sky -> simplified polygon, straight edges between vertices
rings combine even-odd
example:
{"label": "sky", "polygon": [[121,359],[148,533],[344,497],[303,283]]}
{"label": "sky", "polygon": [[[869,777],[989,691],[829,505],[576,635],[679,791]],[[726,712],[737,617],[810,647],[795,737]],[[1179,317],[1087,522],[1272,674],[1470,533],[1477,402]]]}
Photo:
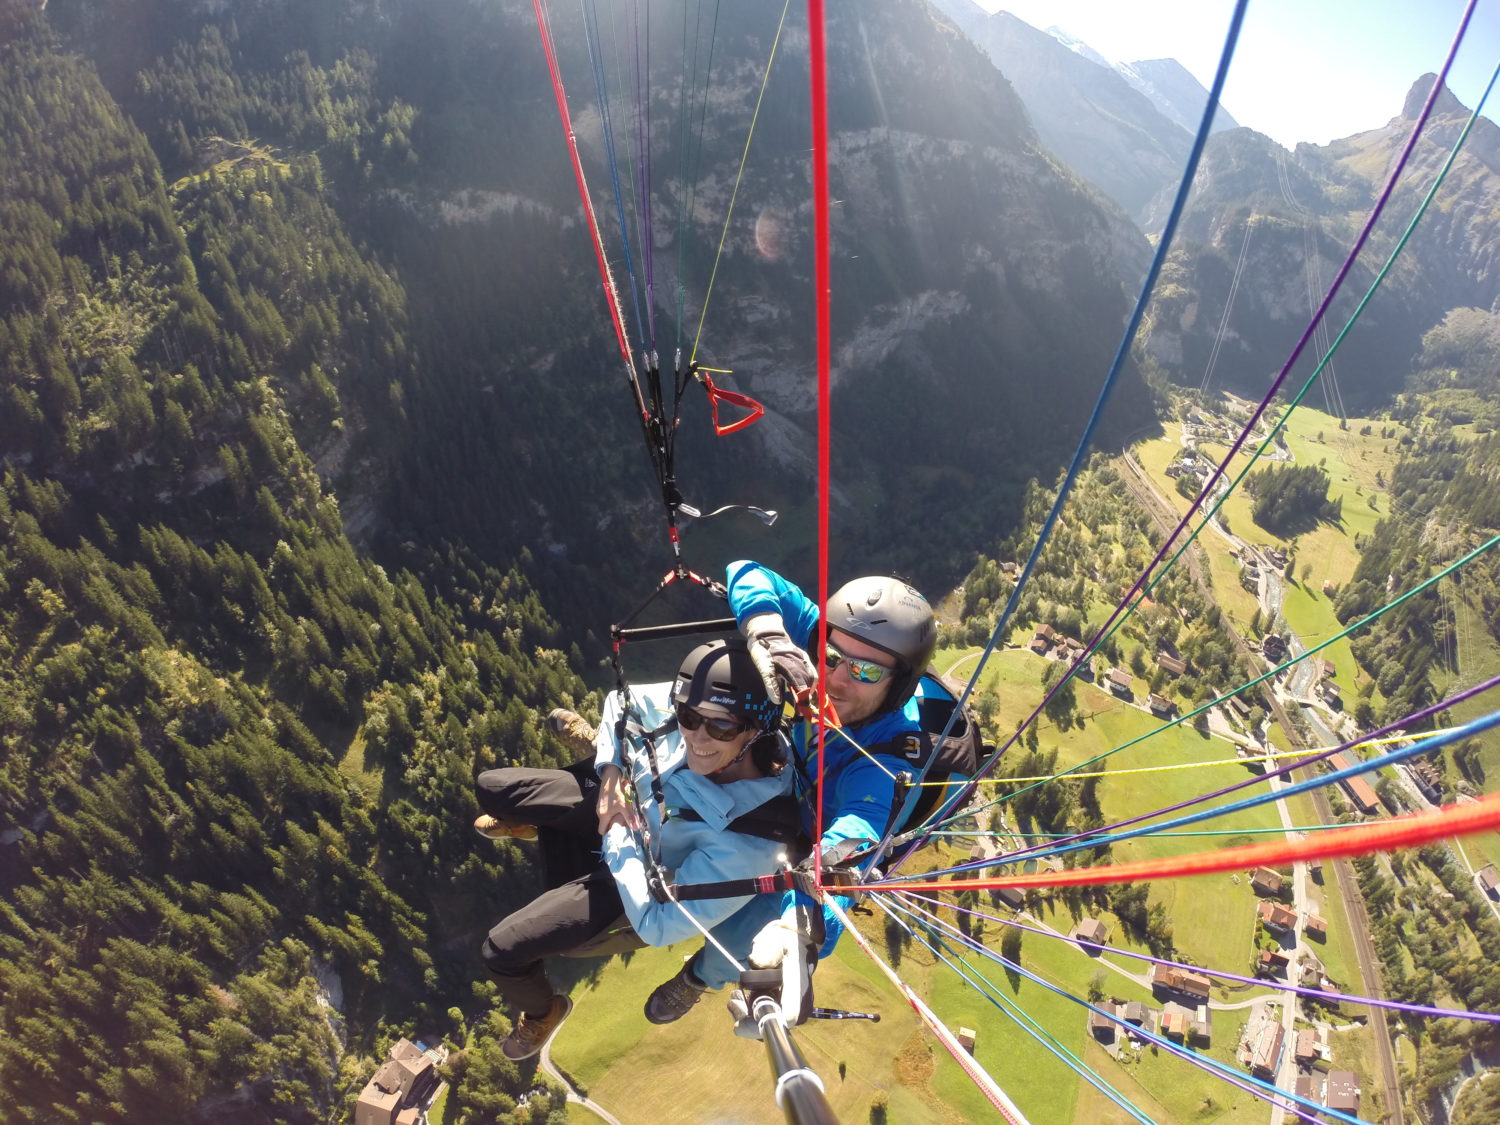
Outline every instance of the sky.
{"label": "sky", "polygon": [[[1465,0],[1250,0],[1221,102],[1238,123],[1264,133],[1289,148],[1304,140],[1319,144],[1381,126],[1400,113],[1407,91],[1421,75],[1438,71],[1456,32]],[[986,10],[1004,9],[1042,30],[1056,25],[1112,61],[1174,57],[1208,89],[1218,65],[1233,8],[1232,0],[975,0]],[[1500,2],[1479,0],[1447,85],[1472,110],[1500,59]],[[1485,115],[1494,121],[1500,108],[1500,85],[1486,103]]]}

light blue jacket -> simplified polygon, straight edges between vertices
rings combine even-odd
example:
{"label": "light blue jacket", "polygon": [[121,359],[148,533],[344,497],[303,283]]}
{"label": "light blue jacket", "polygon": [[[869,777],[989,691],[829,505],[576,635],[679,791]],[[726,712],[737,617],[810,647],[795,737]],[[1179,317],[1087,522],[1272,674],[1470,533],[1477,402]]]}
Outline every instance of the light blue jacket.
{"label": "light blue jacket", "polygon": [[[617,765],[631,779],[647,829],[645,835],[655,860],[669,872],[668,880],[681,884],[710,883],[770,874],[782,867],[784,846],[774,841],[728,830],[729,823],[783,792],[793,771],[785,769],[781,776],[718,784],[686,766],[686,746],[677,729],[656,739],[656,760],[667,810],[690,808],[701,820],[667,816],[664,824],[662,810],[653,795],[650,759],[643,746],[632,746],[628,763],[614,737],[621,706],[618,691],[607,699],[596,740],[596,768]],[[665,946],[700,935],[684,911],[709,931],[751,901],[752,895],[678,903],[658,903],[649,892],[647,863],[637,835],[617,824],[603,837],[602,856],[613,873],[631,926],[648,945]],[[672,714],[672,682],[630,688],[630,697],[642,725],[648,732],[662,726]],[[734,955],[742,957],[748,943]]]}

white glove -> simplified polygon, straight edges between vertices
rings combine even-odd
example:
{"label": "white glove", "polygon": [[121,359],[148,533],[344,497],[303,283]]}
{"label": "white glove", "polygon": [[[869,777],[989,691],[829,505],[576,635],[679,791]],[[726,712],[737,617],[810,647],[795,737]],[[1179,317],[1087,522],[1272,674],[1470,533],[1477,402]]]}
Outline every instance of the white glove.
{"label": "white glove", "polygon": [[786,918],[778,918],[766,924],[754,937],[749,957],[751,965],[756,968],[767,969],[780,966],[786,958],[796,953],[804,941],[793,922]]}
{"label": "white glove", "polygon": [[806,653],[792,642],[787,633],[781,614],[763,613],[751,617],[743,627],[748,643],[748,650],[765,684],[769,697],[776,703],[783,702],[783,682],[790,689],[792,700],[799,702],[810,698],[817,677],[817,670]]}

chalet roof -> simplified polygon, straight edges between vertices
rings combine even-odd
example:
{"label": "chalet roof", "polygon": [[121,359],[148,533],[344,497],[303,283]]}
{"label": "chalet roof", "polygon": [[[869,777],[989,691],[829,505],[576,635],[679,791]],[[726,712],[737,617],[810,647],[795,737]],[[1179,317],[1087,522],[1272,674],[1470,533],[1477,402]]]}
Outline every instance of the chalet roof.
{"label": "chalet roof", "polygon": [[1126,1003],[1122,1014],[1125,1021],[1140,1026],[1144,1026],[1148,1018],[1148,1009],[1142,1001],[1131,1001]]}
{"label": "chalet roof", "polygon": [[1304,923],[1306,931],[1326,934],[1327,930],[1327,921],[1322,917],[1313,913],[1309,913],[1305,915]]}
{"label": "chalet roof", "polygon": [[1486,891],[1491,891],[1500,886],[1500,874],[1492,863],[1480,869],[1478,876],[1480,882]]}
{"label": "chalet roof", "polygon": [[1298,1031],[1295,1049],[1295,1056],[1299,1061],[1313,1058],[1317,1056],[1317,1039],[1316,1032],[1311,1028],[1305,1028]]}
{"label": "chalet roof", "polygon": [[1118,668],[1114,668],[1109,671],[1108,678],[1110,682],[1124,688],[1131,688],[1133,685],[1133,678],[1132,674]]}
{"label": "chalet roof", "polygon": [[1165,711],[1173,709],[1175,705],[1169,698],[1158,693],[1152,692],[1149,697],[1149,705],[1152,710]]}
{"label": "chalet roof", "polygon": [[1279,893],[1282,885],[1282,877],[1278,871],[1264,867],[1259,867],[1252,874],[1251,884],[1257,891],[1274,895]]}
{"label": "chalet roof", "polygon": [[1186,673],[1186,664],[1183,660],[1166,653],[1159,653],[1156,658],[1157,665],[1172,674],[1179,675]]}
{"label": "chalet roof", "polygon": [[1273,1071],[1284,1041],[1284,1029],[1280,1023],[1268,1023],[1263,1029],[1254,1049],[1251,1068],[1263,1071]]}
{"label": "chalet roof", "polygon": [[1072,937],[1091,942],[1103,942],[1107,934],[1107,928],[1101,920],[1091,917],[1083,920],[1075,927]]}
{"label": "chalet roof", "polygon": [[1048,623],[1042,623],[1036,627],[1036,635],[1045,637],[1051,640],[1057,635],[1057,631]]}
{"label": "chalet roof", "polygon": [[1039,634],[1033,638],[1028,647],[1033,651],[1042,654],[1047,653],[1051,647],[1050,641]]}
{"label": "chalet roof", "polygon": [[1325,1093],[1326,1099],[1325,1103],[1329,1108],[1349,1113],[1357,1113],[1360,1094],[1360,1088],[1357,1076],[1353,1071],[1329,1071]]}
{"label": "chalet roof", "polygon": [[1297,913],[1292,909],[1278,902],[1263,901],[1259,904],[1257,913],[1260,921],[1269,926],[1290,930],[1295,927],[1297,919]]}

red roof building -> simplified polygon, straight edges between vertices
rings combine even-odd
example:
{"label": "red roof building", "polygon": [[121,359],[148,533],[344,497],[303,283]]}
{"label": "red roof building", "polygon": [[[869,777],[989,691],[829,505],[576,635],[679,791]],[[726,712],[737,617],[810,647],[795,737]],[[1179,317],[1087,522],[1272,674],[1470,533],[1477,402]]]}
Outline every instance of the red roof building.
{"label": "red roof building", "polygon": [[1284,931],[1291,931],[1295,929],[1297,915],[1295,911],[1281,903],[1269,901],[1262,901],[1258,907],[1258,916],[1260,921],[1268,927]]}
{"label": "red roof building", "polygon": [[1251,884],[1256,893],[1274,897],[1280,893],[1283,879],[1280,873],[1270,868],[1261,867],[1252,872]]}

